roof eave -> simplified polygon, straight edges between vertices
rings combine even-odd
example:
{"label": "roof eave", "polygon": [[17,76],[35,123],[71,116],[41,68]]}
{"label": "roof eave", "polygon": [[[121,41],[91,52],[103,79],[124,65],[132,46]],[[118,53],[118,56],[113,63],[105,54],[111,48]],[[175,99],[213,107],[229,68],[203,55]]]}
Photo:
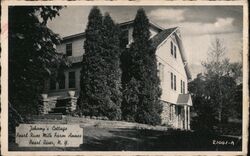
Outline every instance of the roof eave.
{"label": "roof eave", "polygon": [[[81,32],[83,33],[79,33],[67,36],[62,38],[62,42],[66,42],[77,38],[84,38],[85,34],[85,32]],[[161,31],[164,29],[151,21],[149,21],[149,23],[153,28],[159,30],[157,31]],[[129,20],[131,21],[122,22],[124,23],[119,23],[118,26],[123,27],[123,26],[132,25],[134,20]]]}
{"label": "roof eave", "polygon": [[[185,53],[185,52],[182,41],[179,37],[178,35],[175,35],[177,39],[177,42],[180,44],[178,44],[180,47],[180,51],[181,55],[184,65],[185,70],[188,80],[191,80],[192,78],[192,76],[188,65],[187,60]],[[178,26],[177,29],[175,31],[180,28]]]}

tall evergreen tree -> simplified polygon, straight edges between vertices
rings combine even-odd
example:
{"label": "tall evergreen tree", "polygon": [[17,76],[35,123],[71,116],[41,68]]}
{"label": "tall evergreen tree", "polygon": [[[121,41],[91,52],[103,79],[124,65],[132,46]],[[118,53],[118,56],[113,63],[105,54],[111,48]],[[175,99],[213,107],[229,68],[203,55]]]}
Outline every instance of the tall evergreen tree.
{"label": "tall evergreen tree", "polygon": [[104,15],[103,24],[102,37],[103,45],[102,43],[103,55],[103,59],[106,65],[105,66],[103,71],[106,76],[107,94],[109,99],[106,106],[104,107],[106,116],[111,119],[115,119],[117,120],[121,119],[121,103],[122,99],[121,86],[121,76],[120,61],[120,57],[121,51],[119,47],[120,43],[119,42],[119,33],[118,28],[114,23],[109,14]]}
{"label": "tall evergreen tree", "polygon": [[124,90],[123,110],[123,116],[125,119],[134,120],[137,122],[155,125],[156,124],[160,124],[161,121],[160,114],[162,110],[162,105],[160,101],[161,90],[159,86],[160,82],[157,73],[157,62],[155,53],[155,49],[151,46],[149,26],[149,21],[143,9],[139,9],[136,16],[134,21],[133,38],[134,41],[131,46],[128,52],[128,58],[130,62],[127,68],[129,69],[126,77]]}
{"label": "tall evergreen tree", "polygon": [[118,30],[116,26],[111,18],[107,13],[103,18],[98,8],[94,7],[91,11],[89,15],[89,22],[86,31],[86,38],[84,46],[85,51],[85,55],[82,63],[81,82],[81,88],[80,97],[78,101],[78,104],[81,108],[83,114],[93,116],[105,116],[112,120],[119,120],[121,117],[121,112],[120,108],[121,102],[121,72],[119,67],[120,65],[120,58],[119,39]]}
{"label": "tall evergreen tree", "polygon": [[103,113],[101,107],[103,103],[103,99],[105,96],[103,91],[106,90],[105,85],[104,79],[105,79],[103,74],[101,74],[104,65],[101,55],[101,43],[102,37],[101,39],[102,21],[102,15],[100,11],[97,7],[93,7],[90,12],[88,19],[88,24],[85,32],[86,34],[86,39],[84,43],[85,54],[82,61],[82,67],[80,79],[81,90],[78,101],[78,105],[84,115],[96,116]]}

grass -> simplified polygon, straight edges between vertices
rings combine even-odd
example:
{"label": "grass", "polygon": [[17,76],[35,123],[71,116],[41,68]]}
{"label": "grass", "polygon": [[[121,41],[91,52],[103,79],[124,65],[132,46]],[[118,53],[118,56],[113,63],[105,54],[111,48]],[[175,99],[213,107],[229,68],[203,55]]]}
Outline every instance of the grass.
{"label": "grass", "polygon": [[[242,140],[237,138],[233,138],[225,136],[219,136],[211,134],[197,132],[174,130],[163,130],[160,128],[152,128],[151,126],[145,127],[145,125],[134,126],[129,123],[113,121],[104,121],[84,120],[79,123],[83,128],[83,144],[80,145],[80,147],[72,148],[59,148],[55,147],[51,148],[24,148],[18,147],[13,143],[9,143],[9,150],[22,151],[28,150],[29,151],[48,151],[46,150],[53,151],[115,151],[241,151],[242,144]],[[214,141],[227,141],[231,143],[233,141],[234,144],[228,144],[224,145],[220,144],[214,144]],[[127,129],[126,126],[121,127],[116,125],[124,125],[128,124]],[[73,121],[70,119],[69,123]],[[74,122],[78,123],[77,121]]]}

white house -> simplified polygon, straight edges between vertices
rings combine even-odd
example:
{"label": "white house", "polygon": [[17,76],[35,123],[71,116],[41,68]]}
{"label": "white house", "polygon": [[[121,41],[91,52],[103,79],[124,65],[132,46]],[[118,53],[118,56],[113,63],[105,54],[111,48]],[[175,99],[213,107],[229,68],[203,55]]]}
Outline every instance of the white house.
{"label": "white house", "polygon": [[[161,81],[162,94],[161,99],[163,103],[162,124],[170,125],[175,128],[186,129],[190,129],[190,108],[192,105],[192,101],[191,97],[188,93],[188,82],[191,78],[191,76],[182,42],[180,31],[178,27],[172,28],[164,29],[151,22],[150,23],[151,39],[154,47],[156,48],[156,52],[158,64],[158,74]],[[64,77],[56,82],[52,81],[48,81],[46,84],[47,87],[46,94],[43,99],[43,104],[40,110],[42,114],[55,113],[66,113],[75,109],[75,105],[80,88],[80,72],[81,68],[80,63],[84,54],[83,46],[85,38],[85,33],[80,33],[70,36],[64,37],[62,43],[56,47],[59,52],[67,55],[68,59],[72,64],[72,66],[64,71]],[[133,21],[118,24],[122,30],[122,47],[127,48],[132,41]],[[69,93],[69,91],[75,91],[75,94]]]}

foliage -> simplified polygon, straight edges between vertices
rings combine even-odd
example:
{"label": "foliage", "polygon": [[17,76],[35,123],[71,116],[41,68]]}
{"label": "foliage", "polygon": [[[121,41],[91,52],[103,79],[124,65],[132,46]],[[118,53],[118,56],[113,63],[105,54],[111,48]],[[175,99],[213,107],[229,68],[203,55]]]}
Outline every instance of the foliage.
{"label": "foliage", "polygon": [[102,45],[103,51],[102,50],[104,60],[106,65],[103,71],[105,75],[107,75],[106,79],[106,83],[108,87],[109,95],[110,99],[106,107],[105,105],[106,111],[105,109],[106,113],[105,116],[109,117],[107,118],[119,120],[121,119],[121,103],[122,99],[121,86],[121,78],[120,59],[121,51],[119,47],[120,44],[119,39],[119,30],[117,26],[116,26],[108,13],[104,17],[103,21],[102,40],[103,41]]}
{"label": "foliage", "polygon": [[214,126],[215,126],[221,123],[227,123],[230,118],[241,118],[242,112],[242,86],[241,81],[242,71],[242,67],[241,63],[230,63],[229,59],[224,58],[225,48],[222,41],[216,38],[209,50],[208,60],[202,63],[205,69],[205,76],[198,75],[196,79],[189,83],[189,90],[192,96],[194,105],[193,109],[196,114],[193,125],[195,129],[208,129],[213,130]]}
{"label": "foliage", "polygon": [[86,31],[86,39],[84,44],[85,54],[84,58],[82,62],[81,81],[81,90],[79,99],[78,103],[84,115],[93,116],[106,116],[110,119],[115,119],[117,120],[121,118],[121,112],[120,108],[121,102],[121,96],[122,96],[120,91],[121,87],[121,72],[119,68],[120,64],[119,33],[117,27],[111,18],[108,14],[103,18],[100,11],[97,7],[93,7],[89,15],[89,20]]}
{"label": "foliage", "polygon": [[15,136],[16,128],[20,123],[24,123],[25,121],[25,119],[16,111],[18,110],[14,110],[16,109],[12,107],[11,103],[8,104],[8,109],[9,119],[12,119],[10,120],[9,120],[8,124],[9,140],[9,141],[14,142]]}
{"label": "foliage", "polygon": [[128,61],[126,74],[123,77],[124,82],[123,87],[124,85],[123,95],[124,99],[122,104],[123,112],[123,118],[129,120],[133,120],[140,123],[152,124],[153,125],[161,123],[160,115],[162,108],[159,98],[161,94],[161,91],[159,87],[160,83],[159,79],[157,75],[157,67],[156,60],[155,49],[152,48],[150,39],[149,23],[148,19],[143,9],[139,9],[136,16],[134,21],[133,38],[134,42],[132,43],[130,49],[126,52],[129,54],[123,55],[123,62]]}
{"label": "foliage", "polygon": [[60,42],[59,36],[55,34],[48,28],[46,26],[47,21],[60,14],[58,12],[62,7],[52,6],[38,6],[34,7],[18,6],[10,6],[9,9],[9,100],[14,108],[21,114],[36,114],[38,109],[37,106],[38,106],[39,96],[42,92],[44,88],[44,79],[48,78],[53,72],[57,70],[58,66],[61,64],[62,56],[56,52],[55,44]]}

